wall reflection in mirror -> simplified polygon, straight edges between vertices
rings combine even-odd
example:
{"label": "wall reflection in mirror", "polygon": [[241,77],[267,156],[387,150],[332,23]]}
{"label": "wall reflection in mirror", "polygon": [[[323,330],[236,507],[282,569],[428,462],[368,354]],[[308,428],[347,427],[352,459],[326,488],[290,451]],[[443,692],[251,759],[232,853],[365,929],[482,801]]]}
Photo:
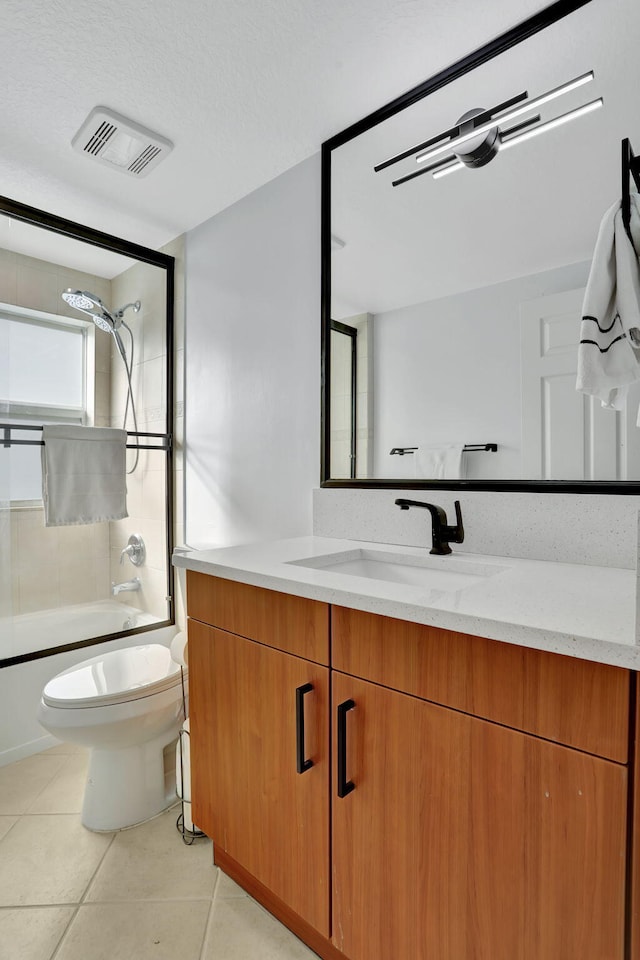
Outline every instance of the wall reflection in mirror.
{"label": "wall reflection in mirror", "polygon": [[[634,103],[640,72],[634,41],[640,31],[640,8],[635,0],[594,1],[336,148],[331,152],[331,316],[330,479],[422,479],[610,481],[640,480],[639,381],[631,383],[617,411],[575,389],[583,302],[601,219],[622,193],[621,142],[627,137],[640,153],[640,116]],[[345,347],[341,327],[354,331],[355,357]]]}

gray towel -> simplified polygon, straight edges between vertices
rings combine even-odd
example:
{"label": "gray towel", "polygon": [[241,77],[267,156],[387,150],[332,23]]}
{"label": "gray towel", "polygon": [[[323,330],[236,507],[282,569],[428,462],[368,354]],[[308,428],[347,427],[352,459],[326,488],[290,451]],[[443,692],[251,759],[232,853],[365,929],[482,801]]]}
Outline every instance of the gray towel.
{"label": "gray towel", "polygon": [[42,468],[45,526],[84,524],[121,519],[128,516],[126,506],[126,432],[120,429],[87,427],[61,424],[43,426]]}

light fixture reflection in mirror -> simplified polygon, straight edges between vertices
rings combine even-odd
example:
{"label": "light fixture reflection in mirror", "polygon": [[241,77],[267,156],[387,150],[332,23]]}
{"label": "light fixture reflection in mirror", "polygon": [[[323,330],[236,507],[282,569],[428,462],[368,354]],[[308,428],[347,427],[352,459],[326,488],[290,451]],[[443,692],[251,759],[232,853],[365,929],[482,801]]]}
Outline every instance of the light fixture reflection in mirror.
{"label": "light fixture reflection in mirror", "polygon": [[[461,479],[469,489],[534,489],[627,492],[640,481],[640,430],[635,426],[640,398],[640,381],[631,385],[625,412],[607,410],[576,392],[577,348],[585,293],[602,216],[623,194],[620,158],[621,140],[640,146],[640,120],[632,95],[640,84],[640,63],[633,54],[633,39],[640,27],[638,0],[617,0],[614,15],[605,0],[592,0],[561,16],[550,12],[546,27],[532,34],[528,27],[515,45],[500,38],[434,77],[327,143],[325,175],[331,186],[324,256],[330,288],[323,317],[357,329],[357,484],[427,486],[434,480],[411,456],[390,456],[391,449],[496,441],[497,452],[464,452]],[[323,482],[348,485],[349,474],[339,455],[348,440],[347,400],[339,407],[331,374],[325,407]],[[347,238],[347,247],[330,256],[329,235]],[[468,176],[446,177],[465,166],[474,169]],[[525,142],[528,146],[495,160],[502,152]],[[435,189],[423,179],[426,174],[443,182]],[[477,127],[460,130],[476,118]],[[332,355],[329,335],[325,354]]]}
{"label": "light fixture reflection in mirror", "polygon": [[[601,97],[593,101],[533,128],[505,137],[499,137],[498,153],[531,139],[542,133],[550,131],[572,120],[592,112],[602,107],[604,102]],[[433,179],[438,179],[465,168],[466,164],[458,160],[456,160],[432,173]]]}
{"label": "light fixture reflection in mirror", "polygon": [[426,150],[416,156],[416,162],[421,163],[430,160],[459,146],[479,135],[489,131],[499,122],[503,123],[516,119],[564,94],[568,93],[589,82],[594,79],[594,71],[589,71],[581,76],[523,104],[513,107],[481,124],[469,131],[449,140],[444,144]]}

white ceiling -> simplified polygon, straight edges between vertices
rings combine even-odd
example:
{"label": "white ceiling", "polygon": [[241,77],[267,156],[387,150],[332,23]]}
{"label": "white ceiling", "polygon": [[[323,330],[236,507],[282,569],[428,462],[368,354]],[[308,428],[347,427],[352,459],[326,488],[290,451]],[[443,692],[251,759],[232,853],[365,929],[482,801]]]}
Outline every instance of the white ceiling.
{"label": "white ceiling", "polygon": [[[544,0],[366,0],[140,0],[104,0],[96,4],[85,0],[4,0],[0,38],[0,71],[3,95],[0,101],[0,194],[156,249],[319,150],[322,141],[543,7]],[[173,140],[176,149],[147,179],[134,180],[73,152],[70,140],[93,107],[104,104]]]}

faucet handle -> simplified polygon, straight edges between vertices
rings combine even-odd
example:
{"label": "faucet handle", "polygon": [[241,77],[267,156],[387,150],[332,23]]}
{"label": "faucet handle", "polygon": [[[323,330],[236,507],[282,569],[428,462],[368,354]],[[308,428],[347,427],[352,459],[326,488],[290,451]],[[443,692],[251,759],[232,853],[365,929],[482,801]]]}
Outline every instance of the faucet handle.
{"label": "faucet handle", "polygon": [[125,556],[132,558],[135,552],[135,548],[132,544],[128,544],[121,552],[119,561],[120,565],[123,565]]}
{"label": "faucet handle", "polygon": [[146,550],[144,542],[142,538],[139,534],[132,534],[129,538],[127,544],[120,554],[120,564],[124,564],[124,557],[127,556],[133,565],[140,566],[145,562],[146,556]]}
{"label": "faucet handle", "polygon": [[464,541],[464,530],[460,501],[456,500],[454,503],[456,518],[456,527],[447,527],[447,532],[450,536],[450,542],[461,543]]}

